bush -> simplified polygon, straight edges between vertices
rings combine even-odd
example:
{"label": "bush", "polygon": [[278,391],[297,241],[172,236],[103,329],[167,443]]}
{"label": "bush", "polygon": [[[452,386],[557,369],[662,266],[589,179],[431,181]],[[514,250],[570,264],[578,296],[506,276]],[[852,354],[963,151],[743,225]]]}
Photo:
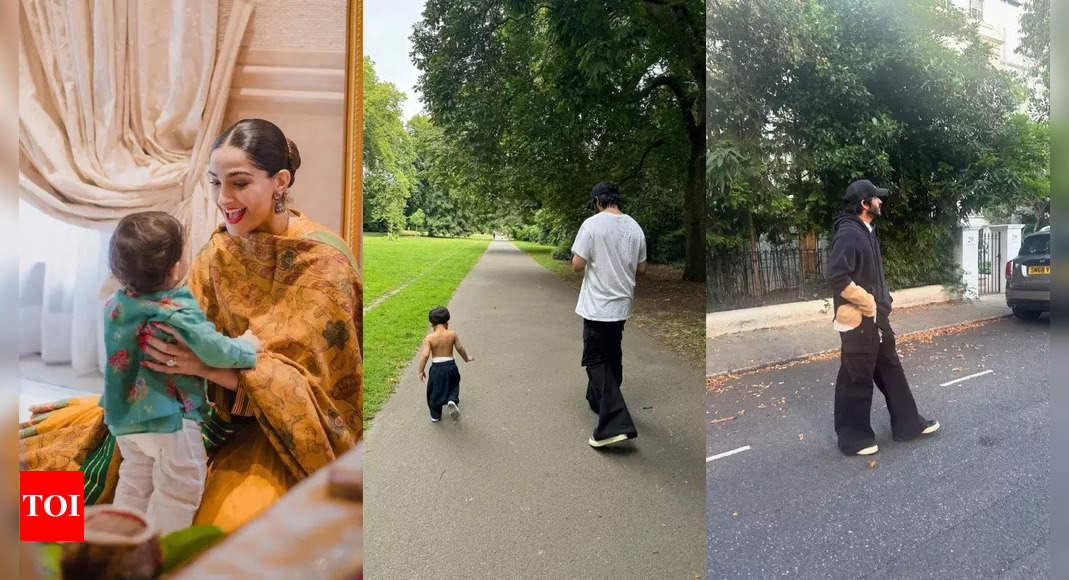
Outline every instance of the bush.
{"label": "bush", "polygon": [[572,259],[572,254],[570,249],[570,245],[557,245],[554,249],[552,254],[552,258],[556,260],[568,261]]}
{"label": "bush", "polygon": [[655,263],[669,264],[681,261],[685,259],[686,244],[685,232],[681,229],[661,233],[655,240],[648,240],[648,261]]}
{"label": "bush", "polygon": [[886,224],[879,233],[885,271],[888,285],[891,290],[934,284],[951,284],[958,279],[959,270],[954,257],[954,226],[946,223],[904,222],[902,223]]}
{"label": "bush", "polygon": [[517,240],[535,243],[539,243],[538,241],[540,237],[538,227],[532,224],[524,226],[518,229],[513,229],[510,232],[510,236]]}

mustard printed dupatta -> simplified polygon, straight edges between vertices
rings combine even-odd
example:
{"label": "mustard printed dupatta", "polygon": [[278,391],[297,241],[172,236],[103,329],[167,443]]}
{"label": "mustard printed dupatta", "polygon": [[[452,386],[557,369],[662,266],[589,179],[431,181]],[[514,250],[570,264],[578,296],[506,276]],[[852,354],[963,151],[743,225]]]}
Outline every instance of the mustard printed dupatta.
{"label": "mustard printed dupatta", "polygon": [[[239,239],[217,230],[193,262],[189,287],[208,317],[222,333],[235,337],[250,328],[264,343],[254,368],[241,371],[237,393],[209,384],[209,398],[214,406],[202,429],[208,449],[249,440],[234,434],[254,426],[235,415],[251,415],[288,474],[288,483],[296,482],[352,448],[362,436],[362,354],[359,341],[362,310],[362,284],[354,260],[346,245],[328,230],[296,213],[284,235],[254,234]],[[120,459],[94,396],[34,407],[32,420],[20,426],[20,467],[31,470],[85,470],[86,504],[107,501],[113,494]],[[210,474],[206,495],[212,494]]]}
{"label": "mustard printed dupatta", "polygon": [[190,287],[208,317],[222,333],[236,337],[249,328],[261,339],[265,352],[258,355],[255,368],[241,371],[237,393],[213,386],[209,395],[222,419],[227,420],[236,403],[253,415],[292,476],[299,480],[353,447],[362,434],[362,363],[359,326],[362,313],[362,285],[351,254],[341,241],[320,225],[298,217],[283,236],[255,234],[240,238],[217,231],[198,255],[190,277]]}

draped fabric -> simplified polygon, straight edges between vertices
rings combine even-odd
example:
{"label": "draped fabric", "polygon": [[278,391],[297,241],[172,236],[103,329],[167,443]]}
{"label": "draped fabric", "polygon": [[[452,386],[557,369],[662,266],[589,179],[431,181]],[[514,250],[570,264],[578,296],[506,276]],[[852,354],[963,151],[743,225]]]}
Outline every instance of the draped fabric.
{"label": "draped fabric", "polygon": [[236,0],[218,49],[218,0],[21,0],[19,58],[19,187],[21,195],[42,210],[67,222],[93,227],[105,227],[133,211],[164,210],[180,218],[189,229],[191,247],[198,248],[206,242],[217,221],[204,179],[211,142],[220,130],[240,42],[252,13],[255,0]]}
{"label": "draped fabric", "polygon": [[106,261],[108,233],[67,223],[42,213],[24,200],[20,200],[18,234],[20,248],[19,285],[19,356],[39,354],[43,362],[51,365],[69,363],[76,375],[102,372],[104,355],[100,323],[103,300],[98,297],[99,289],[108,275]]}

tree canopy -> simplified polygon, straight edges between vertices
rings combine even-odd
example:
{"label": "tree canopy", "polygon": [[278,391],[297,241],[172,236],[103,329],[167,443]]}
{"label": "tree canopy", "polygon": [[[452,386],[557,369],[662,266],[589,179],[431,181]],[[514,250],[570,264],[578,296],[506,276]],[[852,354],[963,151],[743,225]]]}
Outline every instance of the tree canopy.
{"label": "tree canopy", "polygon": [[896,286],[950,281],[957,276],[951,250],[954,228],[966,214],[997,206],[1015,211],[1033,202],[1042,189],[1046,155],[1045,131],[1018,113],[1027,93],[1015,77],[991,64],[990,50],[964,15],[941,0],[912,0],[895,3],[872,0],[710,0],[708,14],[709,183],[709,258],[714,262],[753,245],[759,237],[780,243],[810,232],[826,233],[840,210],[843,192],[850,181],[863,177],[893,189],[882,219],[887,225],[881,233],[889,279]]}
{"label": "tree canopy", "polygon": [[544,242],[567,244],[585,216],[590,188],[598,181],[617,181],[623,193],[623,210],[635,216],[646,230],[653,259],[685,261],[687,278],[704,280],[704,90],[702,4],[699,0],[619,2],[605,0],[589,2],[497,0],[429,0],[412,36],[414,61],[421,72],[419,84],[427,110],[451,150],[441,164],[455,181],[454,195],[467,199],[469,207],[506,225],[532,225],[538,212]]}
{"label": "tree canopy", "polygon": [[363,71],[364,98],[363,165],[364,229],[371,231],[384,231],[396,236],[405,225],[405,207],[413,186],[413,166],[411,141],[401,119],[401,107],[407,95],[392,84],[379,79],[370,58],[364,56]]}
{"label": "tree canopy", "polygon": [[1021,42],[1016,51],[1030,60],[1031,67],[1030,74],[1039,81],[1040,92],[1033,98],[1032,109],[1034,114],[1040,121],[1047,121],[1049,117],[1049,107],[1051,56],[1050,21],[1050,0],[1030,0],[1026,5],[1020,21]]}

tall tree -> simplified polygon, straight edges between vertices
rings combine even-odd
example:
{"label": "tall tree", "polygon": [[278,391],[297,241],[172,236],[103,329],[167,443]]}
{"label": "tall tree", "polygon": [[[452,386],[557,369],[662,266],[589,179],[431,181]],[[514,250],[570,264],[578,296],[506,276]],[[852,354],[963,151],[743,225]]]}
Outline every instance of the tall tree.
{"label": "tall tree", "polygon": [[1040,92],[1034,96],[1032,104],[1033,113],[1039,121],[1049,120],[1050,69],[1051,65],[1050,12],[1050,0],[1029,0],[1020,19],[1021,42],[1016,51],[1030,60],[1030,73],[1033,78],[1038,79]]}
{"label": "tall tree", "polygon": [[406,224],[405,208],[412,186],[412,154],[410,141],[402,120],[402,104],[407,96],[392,84],[379,79],[370,58],[365,57],[363,71],[364,79],[363,185],[365,212],[364,228],[373,231],[386,231],[391,237],[397,235]]}
{"label": "tall tree", "polygon": [[413,187],[411,196],[408,200],[406,213],[410,216],[418,216],[416,220],[420,230],[433,237],[456,237],[471,234],[477,221],[465,200],[455,192],[462,187],[453,177],[449,160],[455,158],[456,148],[447,141],[442,131],[426,116],[418,115],[409,120],[407,126],[413,153]]}
{"label": "tall tree", "polygon": [[506,204],[530,212],[543,207],[569,223],[573,233],[584,213],[589,187],[601,180],[619,181],[631,205],[627,210],[679,208],[675,222],[654,233],[650,245],[667,244],[671,228],[684,232],[686,279],[704,280],[704,204],[705,198],[704,31],[701,0],[593,1],[429,0],[413,35],[413,58],[421,71],[420,88],[432,118],[466,153],[455,169],[464,173],[468,191],[489,205]]}

